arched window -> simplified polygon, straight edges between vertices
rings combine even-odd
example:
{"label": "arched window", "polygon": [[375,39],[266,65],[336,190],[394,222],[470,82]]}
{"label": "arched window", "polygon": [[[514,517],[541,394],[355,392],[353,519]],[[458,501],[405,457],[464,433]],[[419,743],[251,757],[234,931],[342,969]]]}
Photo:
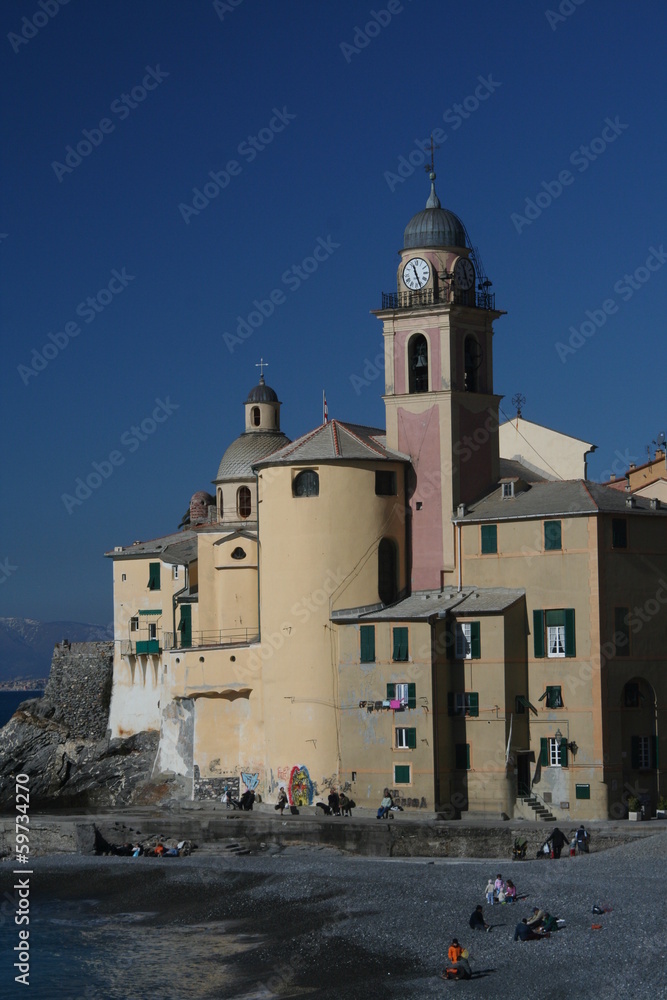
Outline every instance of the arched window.
{"label": "arched window", "polygon": [[466,338],[464,348],[464,385],[465,391],[474,392],[479,391],[479,371],[482,361],[482,349],[475,337],[469,335]]}
{"label": "arched window", "polygon": [[380,601],[384,604],[389,604],[396,600],[398,592],[398,583],[397,574],[398,562],[396,545],[391,539],[382,538],[378,547],[378,592]]}
{"label": "arched window", "polygon": [[223,491],[220,489],[218,492],[218,503],[219,517],[221,521],[223,518]]}
{"label": "arched window", "polygon": [[293,497],[313,497],[319,495],[319,475],[313,470],[304,470],[297,475],[293,482]]}
{"label": "arched window", "polygon": [[237,508],[238,516],[243,519],[248,518],[251,513],[251,490],[246,486],[240,486],[237,492]]}
{"label": "arched window", "polygon": [[411,338],[408,349],[409,381],[409,393],[416,393],[427,392],[429,387],[429,380],[428,375],[429,371],[428,344],[424,335],[418,334]]}
{"label": "arched window", "polygon": [[256,427],[260,426],[261,416],[259,407],[255,406],[252,408],[251,415],[252,425]]}
{"label": "arched window", "polygon": [[234,548],[231,554],[231,558],[237,560],[241,560],[246,558],[246,552],[240,547],[238,546]]}

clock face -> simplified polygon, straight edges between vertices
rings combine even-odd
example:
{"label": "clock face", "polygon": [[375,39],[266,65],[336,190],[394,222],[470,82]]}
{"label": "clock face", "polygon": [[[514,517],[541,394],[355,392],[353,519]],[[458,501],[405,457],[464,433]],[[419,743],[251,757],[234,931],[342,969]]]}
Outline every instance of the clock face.
{"label": "clock face", "polygon": [[457,261],[454,268],[454,277],[457,285],[461,290],[466,291],[474,286],[475,278],[475,272],[472,263],[466,258],[461,257]]}
{"label": "clock face", "polygon": [[423,288],[426,284],[430,275],[430,268],[428,262],[422,258],[413,258],[408,261],[403,270],[403,280],[406,286],[412,290],[417,290]]}

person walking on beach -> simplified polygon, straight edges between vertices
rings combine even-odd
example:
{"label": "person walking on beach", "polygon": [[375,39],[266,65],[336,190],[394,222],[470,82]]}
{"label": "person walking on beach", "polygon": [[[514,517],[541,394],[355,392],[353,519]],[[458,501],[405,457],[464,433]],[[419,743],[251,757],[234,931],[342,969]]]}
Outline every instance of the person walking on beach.
{"label": "person walking on beach", "polygon": [[554,859],[559,859],[561,856],[562,847],[567,843],[567,839],[564,833],[557,827],[555,827],[551,835],[551,842]]}

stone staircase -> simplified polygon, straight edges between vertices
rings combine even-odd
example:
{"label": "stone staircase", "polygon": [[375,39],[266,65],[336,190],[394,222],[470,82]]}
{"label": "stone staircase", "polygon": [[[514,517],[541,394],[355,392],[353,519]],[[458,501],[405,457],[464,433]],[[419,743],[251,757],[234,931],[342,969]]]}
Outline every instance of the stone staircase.
{"label": "stone staircase", "polygon": [[522,802],[534,811],[536,818],[543,822],[555,823],[557,819],[549,810],[535,795],[529,794],[521,797]]}
{"label": "stone staircase", "polygon": [[252,854],[249,848],[235,841],[228,842],[212,841],[207,841],[197,848],[196,853],[197,856],[204,855],[234,855],[238,856]]}

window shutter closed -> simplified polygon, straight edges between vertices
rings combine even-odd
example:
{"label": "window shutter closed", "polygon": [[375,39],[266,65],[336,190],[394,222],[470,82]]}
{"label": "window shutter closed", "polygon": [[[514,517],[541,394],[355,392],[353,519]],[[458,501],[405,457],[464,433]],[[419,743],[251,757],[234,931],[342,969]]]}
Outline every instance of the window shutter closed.
{"label": "window shutter closed", "polygon": [[640,765],[640,740],[638,736],[631,736],[631,765],[632,769],[639,769]]}
{"label": "window shutter closed", "polygon": [[544,641],[545,635],[544,614],[543,610],[533,610],[533,617],[534,654],[536,658],[542,658],[545,654]]}
{"label": "window shutter closed", "polygon": [[395,700],[395,683],[387,683],[387,700]]}
{"label": "window shutter closed", "polygon": [[148,590],[160,590],[160,563],[149,563],[149,573]]}
{"label": "window shutter closed", "polygon": [[560,742],[560,761],[561,767],[568,767],[568,753],[567,740],[563,738]]}
{"label": "window shutter closed", "polygon": [[412,709],[416,707],[416,683],[408,683],[408,708]]}
{"label": "window shutter closed", "polygon": [[548,752],[548,738],[540,738],[540,763],[542,767],[547,767],[549,763]]}
{"label": "window shutter closed", "polygon": [[408,628],[400,627],[402,628],[394,628],[393,633],[393,657],[394,661],[408,661]]}
{"label": "window shutter closed", "polygon": [[481,622],[471,622],[471,657],[474,659],[480,659],[481,655],[480,623]]}
{"label": "window shutter closed", "polygon": [[479,717],[479,700],[478,693],[473,692],[468,695],[469,710],[468,711],[469,716],[474,717]]}
{"label": "window shutter closed", "polygon": [[447,697],[448,711],[448,715],[452,716],[455,714],[454,693],[449,691]]}
{"label": "window shutter closed", "polygon": [[375,662],[375,626],[360,626],[360,656],[361,662]]}
{"label": "window shutter closed", "polygon": [[416,728],[407,728],[407,744],[408,748],[412,749],[416,749]]}
{"label": "window shutter closed", "polygon": [[575,609],[565,609],[565,653],[566,657],[574,657],[576,653],[575,626]]}

